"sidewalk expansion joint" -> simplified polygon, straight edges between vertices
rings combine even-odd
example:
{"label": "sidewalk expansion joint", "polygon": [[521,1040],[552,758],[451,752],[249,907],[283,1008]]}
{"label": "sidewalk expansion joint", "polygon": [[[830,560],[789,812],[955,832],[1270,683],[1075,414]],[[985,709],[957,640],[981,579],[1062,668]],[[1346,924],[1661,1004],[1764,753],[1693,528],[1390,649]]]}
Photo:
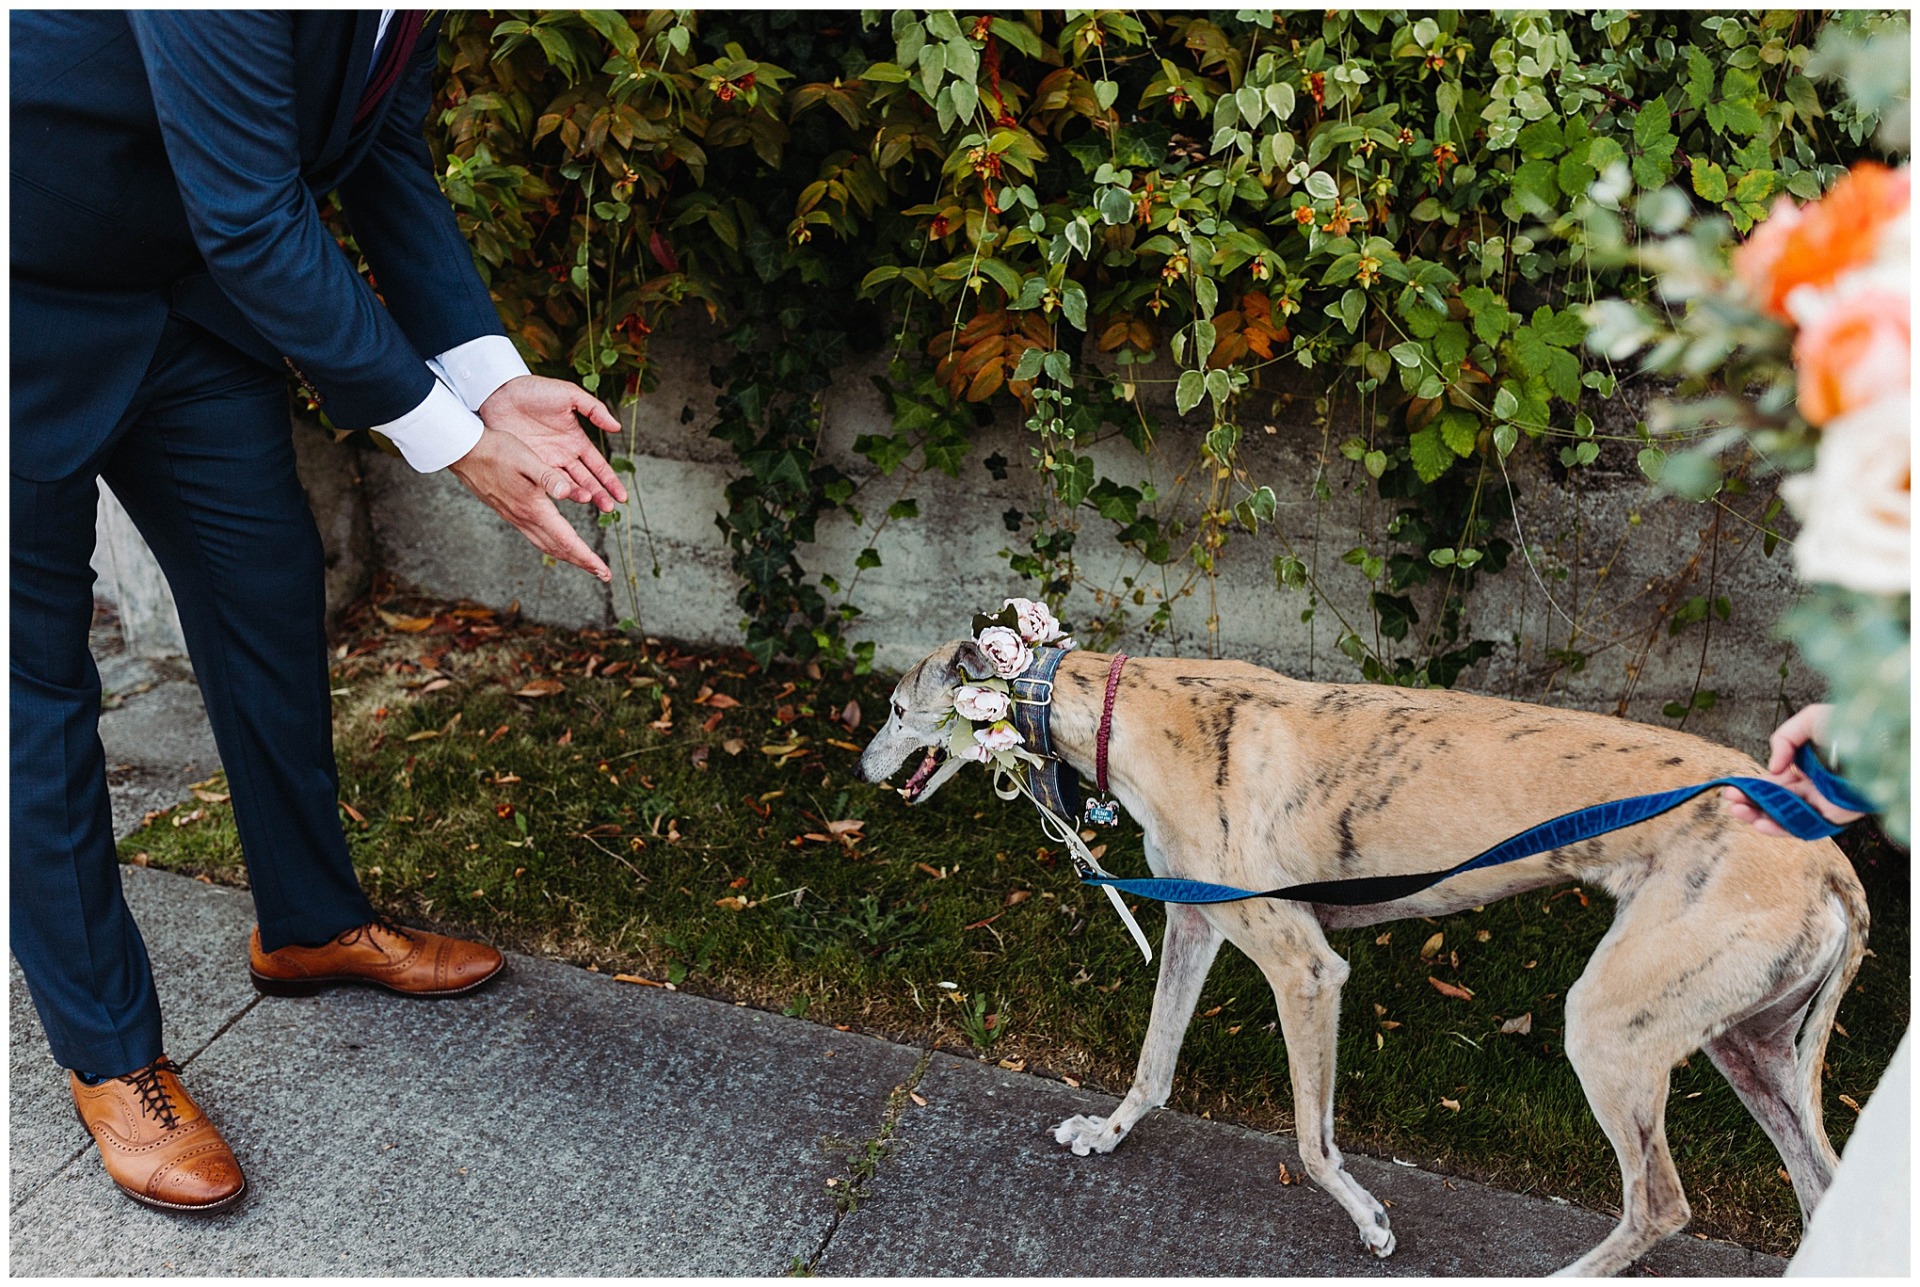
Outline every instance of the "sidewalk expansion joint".
{"label": "sidewalk expansion joint", "polygon": [[929,1048],[923,1050],[907,1078],[890,1091],[877,1131],[865,1140],[850,1144],[842,1140],[826,1140],[824,1146],[833,1149],[848,1147],[846,1175],[826,1181],[834,1197],[834,1211],[818,1245],[809,1256],[795,1255],[788,1276],[812,1276],[844,1220],[855,1212],[872,1193],[871,1186],[893,1148],[893,1138],[900,1120],[931,1063],[933,1051]]}
{"label": "sidewalk expansion joint", "polygon": [[[90,1136],[89,1142],[80,1146],[41,1180],[9,1205],[9,1216],[17,1214],[22,1208],[83,1157],[95,1150]],[[264,1000],[263,996],[256,994],[240,1009],[219,1026],[210,1037],[182,1060],[176,1065],[183,1071]]]}

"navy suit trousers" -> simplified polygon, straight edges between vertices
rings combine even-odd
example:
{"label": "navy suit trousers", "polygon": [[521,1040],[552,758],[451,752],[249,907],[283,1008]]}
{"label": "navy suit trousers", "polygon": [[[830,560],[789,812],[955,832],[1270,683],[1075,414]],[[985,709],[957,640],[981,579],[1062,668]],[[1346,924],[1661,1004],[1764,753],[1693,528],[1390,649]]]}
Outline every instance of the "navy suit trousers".
{"label": "navy suit trousers", "polygon": [[[147,953],[121,894],[98,721],[102,688],[89,648],[98,478],[105,478],[155,553],[169,581],[227,777],[265,948],[318,943],[373,917],[354,872],[339,821],[324,625],[323,547],[295,472],[285,378],[190,322],[172,319],[131,407],[93,459],[54,482],[11,478],[11,943],[59,1064],[109,1077],[134,1070],[162,1053],[161,1020]],[[245,958],[245,943],[231,944],[236,970]],[[60,426],[15,426],[13,431],[58,432]]]}

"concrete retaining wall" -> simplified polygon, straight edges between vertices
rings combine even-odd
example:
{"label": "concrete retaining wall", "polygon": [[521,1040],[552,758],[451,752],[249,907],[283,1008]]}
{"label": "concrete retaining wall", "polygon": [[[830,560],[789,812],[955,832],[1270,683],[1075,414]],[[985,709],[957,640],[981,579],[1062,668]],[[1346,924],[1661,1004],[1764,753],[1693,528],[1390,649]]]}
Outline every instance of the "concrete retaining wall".
{"label": "concrete retaining wall", "polygon": [[[1661,723],[1660,706],[1699,687],[1718,692],[1716,707],[1691,716],[1686,727],[1755,751],[1786,708],[1818,697],[1818,681],[1773,635],[1778,617],[1798,593],[1784,549],[1764,558],[1757,532],[1724,512],[1716,543],[1713,507],[1654,497],[1633,466],[1631,445],[1616,442],[1571,486],[1552,477],[1538,450],[1516,452],[1511,483],[1531,561],[1518,557],[1471,596],[1473,634],[1499,642],[1497,655],[1462,676],[1468,690],[1610,711]],[[419,476],[394,457],[331,443],[311,425],[295,424],[303,475],[329,547],[329,600],[338,604],[363,591],[373,565],[428,594],[477,600],[562,626],[604,628],[633,615],[646,633],[695,643],[734,644],[741,640],[737,588],[715,519],[736,466],[728,448],[713,440],[712,336],[690,326],[656,345],[660,387],[625,411],[638,472],[626,528],[600,529],[586,510],[567,506],[579,530],[616,570],[611,590],[569,566],[546,566],[537,551],[446,474]],[[1221,555],[1211,605],[1205,580],[1176,607],[1170,633],[1147,638],[1140,629],[1154,604],[1136,608],[1120,645],[1135,653],[1208,654],[1208,615],[1219,615],[1214,650],[1306,678],[1352,680],[1358,671],[1335,647],[1340,617],[1368,629],[1367,584],[1339,556],[1370,532],[1377,551],[1394,506],[1379,500],[1358,467],[1327,450],[1331,499],[1315,502],[1312,486],[1323,452],[1308,396],[1277,404],[1270,423],[1250,418],[1242,457],[1254,478],[1272,483],[1281,500],[1276,522],[1258,535],[1235,534]],[[864,485],[856,503],[874,520],[903,492],[920,500],[920,517],[894,522],[878,543],[884,565],[860,574],[852,597],[864,610],[853,636],[873,640],[881,666],[902,669],[942,640],[962,634],[971,613],[1026,589],[1006,567],[1003,511],[1038,507],[1026,431],[1006,417],[983,433],[957,479],[881,477],[850,449],[857,434],[889,429],[883,400],[868,378],[881,363],[849,369],[825,400],[825,454]],[[1164,493],[1193,461],[1196,430],[1164,409],[1160,442],[1145,460],[1123,443],[1092,448],[1104,470],[1125,483],[1151,478]],[[1185,569],[1148,567],[1107,538],[1107,522],[1089,514],[1077,552],[1083,577],[1120,591],[1127,576],[1149,591],[1180,584]],[[871,534],[841,515],[825,520],[804,564],[848,583]],[[1671,604],[1709,591],[1733,601],[1731,620],[1670,635],[1663,622]],[[1275,588],[1272,559],[1290,549],[1315,567],[1323,598],[1311,623],[1300,621],[1307,593]],[[1638,410],[1625,396],[1601,408],[1601,434],[1627,431]],[[1549,658],[1547,648],[1566,649],[1577,619],[1573,648],[1589,657],[1577,674]],[[1062,615],[1083,622],[1098,611],[1089,592],[1076,590]],[[1000,481],[981,463],[996,452],[1014,465]],[[1330,444],[1354,431],[1336,420]],[[1424,614],[1432,593],[1414,592]]]}
{"label": "concrete retaining wall", "polygon": [[[1660,706],[1699,687],[1718,692],[1716,707],[1688,718],[1688,728],[1756,750],[1785,708],[1817,697],[1817,677],[1791,660],[1773,627],[1798,592],[1784,548],[1765,558],[1757,532],[1723,512],[1716,554],[1713,507],[1651,496],[1626,443],[1613,444],[1573,487],[1553,480],[1539,450],[1516,452],[1511,483],[1533,565],[1518,557],[1470,598],[1474,633],[1502,647],[1461,681],[1470,690],[1579,706],[1661,723]],[[714,521],[736,467],[728,447],[706,436],[713,419],[712,337],[692,328],[656,345],[661,385],[625,412],[638,473],[627,533],[596,527],[578,513],[580,529],[616,570],[611,593],[571,567],[542,568],[537,554],[446,475],[422,479],[391,457],[366,462],[378,558],[401,579],[432,592],[521,605],[533,617],[563,625],[602,627],[634,614],[646,633],[700,643],[737,644],[741,614],[727,552]],[[1370,527],[1377,550],[1394,507],[1376,497],[1359,469],[1330,451],[1331,499],[1316,503],[1311,492],[1321,446],[1305,396],[1277,414],[1272,435],[1252,421],[1242,452],[1250,472],[1280,493],[1278,522],[1257,536],[1236,534],[1222,554],[1212,609],[1204,583],[1176,608],[1172,632],[1150,639],[1134,628],[1121,641],[1132,652],[1206,654],[1208,612],[1219,613],[1218,650],[1305,678],[1353,680],[1358,671],[1335,647],[1338,614],[1364,627],[1368,585],[1339,558]],[[971,613],[1025,589],[1000,555],[1012,540],[1001,514],[1038,507],[1039,490],[1024,471],[1032,437],[1005,417],[981,436],[958,481],[935,475],[904,487],[920,504],[919,518],[895,521],[878,543],[884,565],[860,574],[853,600],[864,609],[853,636],[874,640],[880,665],[902,669],[939,642],[963,633]],[[864,485],[856,502],[872,523],[902,491],[903,476],[882,477],[850,448],[857,434],[890,429],[882,398],[868,378],[882,361],[850,369],[825,400],[825,455]],[[1122,442],[1092,449],[1104,470],[1125,483],[1151,476],[1164,493],[1193,458],[1197,429],[1180,426],[1166,407],[1160,443],[1147,461]],[[1106,537],[1111,525],[1090,514],[1077,550],[1083,575],[1104,586],[1179,584],[1184,569],[1146,567]],[[825,520],[803,564],[847,583],[871,534],[841,515]],[[1300,621],[1306,593],[1276,590],[1272,559],[1289,548],[1315,566],[1325,599],[1311,624]],[[1709,591],[1733,601],[1731,620],[1700,625],[1669,638],[1662,606]],[[1601,409],[1601,434],[1629,431],[1637,409],[1625,396]],[[1545,649],[1568,647],[1571,619],[1582,623],[1573,648],[1590,656],[1578,674],[1549,660]],[[1083,621],[1096,612],[1090,594],[1076,590],[1063,615]],[[1002,482],[981,463],[996,451],[1014,465]],[[1354,430],[1336,422],[1331,443]],[[1144,624],[1152,599],[1132,617]]]}

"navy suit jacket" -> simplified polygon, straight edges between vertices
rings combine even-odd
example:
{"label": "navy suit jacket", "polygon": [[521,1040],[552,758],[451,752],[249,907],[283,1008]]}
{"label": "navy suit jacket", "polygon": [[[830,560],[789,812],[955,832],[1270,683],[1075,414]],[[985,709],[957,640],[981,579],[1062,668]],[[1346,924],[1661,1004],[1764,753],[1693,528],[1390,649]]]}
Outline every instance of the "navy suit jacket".
{"label": "navy suit jacket", "polygon": [[[37,482],[66,477],[87,463],[128,410],[171,311],[186,316],[263,361],[295,368],[341,427],[363,427],[396,419],[425,399],[433,381],[423,358],[504,328],[433,172],[423,134],[435,61],[434,31],[423,32],[410,67],[368,119],[353,126],[374,54],[379,11],[148,11],[15,11],[10,15],[12,470]],[[319,216],[318,200],[336,190],[382,295],[358,275]]]}

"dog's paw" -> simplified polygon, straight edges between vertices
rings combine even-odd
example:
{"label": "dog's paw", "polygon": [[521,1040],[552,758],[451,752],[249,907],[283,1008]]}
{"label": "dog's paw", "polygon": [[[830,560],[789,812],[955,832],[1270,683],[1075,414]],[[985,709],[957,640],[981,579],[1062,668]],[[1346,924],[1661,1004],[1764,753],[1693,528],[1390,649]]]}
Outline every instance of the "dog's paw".
{"label": "dog's paw", "polygon": [[1375,1212],[1372,1224],[1360,1228],[1361,1237],[1367,1248],[1378,1258],[1384,1259],[1392,1255],[1397,1245],[1396,1240],[1383,1209]]}
{"label": "dog's paw", "polygon": [[1125,1128],[1111,1123],[1111,1119],[1078,1115],[1061,1122],[1054,1130],[1053,1135],[1057,1143],[1069,1146],[1075,1155],[1085,1156],[1091,1153],[1110,1153],[1125,1136]]}

